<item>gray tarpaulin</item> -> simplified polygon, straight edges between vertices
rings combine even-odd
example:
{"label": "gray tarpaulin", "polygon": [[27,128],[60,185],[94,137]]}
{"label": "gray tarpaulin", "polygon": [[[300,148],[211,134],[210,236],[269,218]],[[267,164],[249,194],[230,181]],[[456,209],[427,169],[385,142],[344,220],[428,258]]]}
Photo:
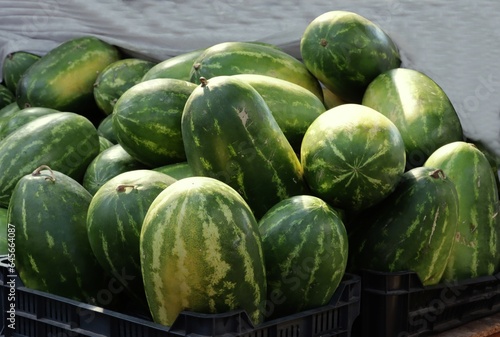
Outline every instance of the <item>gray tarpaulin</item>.
{"label": "gray tarpaulin", "polygon": [[272,1],[214,0],[194,1],[88,0],[84,1],[66,0],[38,1],[0,0],[0,65],[8,53],[23,50],[41,55],[67,39],[85,34],[95,35],[136,55],[160,61],[181,53],[227,41],[261,41],[275,44],[296,57],[300,57],[298,45],[301,36],[309,22],[322,13],[332,10],[348,10],[356,12],[379,24],[397,43],[403,55],[404,66],[424,72],[439,84],[449,96],[461,119],[466,136],[486,143],[500,156],[500,68],[497,64],[500,59],[500,2],[492,0],[433,0],[408,1],[400,0],[352,0],[330,1],[307,0]]}

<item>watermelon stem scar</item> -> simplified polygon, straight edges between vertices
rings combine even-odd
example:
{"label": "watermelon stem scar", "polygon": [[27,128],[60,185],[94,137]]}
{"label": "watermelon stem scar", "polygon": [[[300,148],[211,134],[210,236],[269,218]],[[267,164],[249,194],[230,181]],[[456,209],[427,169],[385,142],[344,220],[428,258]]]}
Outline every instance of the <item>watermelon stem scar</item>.
{"label": "watermelon stem scar", "polygon": [[117,192],[123,192],[125,191],[127,187],[134,188],[137,186],[130,184],[121,184],[117,186],[116,189]]}
{"label": "watermelon stem scar", "polygon": [[446,179],[446,175],[444,173],[441,169],[436,169],[436,170],[428,174],[432,177],[438,179],[436,178]]}
{"label": "watermelon stem scar", "polygon": [[44,179],[46,180],[50,180],[55,183],[55,179],[54,174],[52,170],[49,166],[45,165],[41,165],[32,172],[32,175],[35,176],[40,175],[42,170],[47,170],[50,172],[50,176],[48,176]]}

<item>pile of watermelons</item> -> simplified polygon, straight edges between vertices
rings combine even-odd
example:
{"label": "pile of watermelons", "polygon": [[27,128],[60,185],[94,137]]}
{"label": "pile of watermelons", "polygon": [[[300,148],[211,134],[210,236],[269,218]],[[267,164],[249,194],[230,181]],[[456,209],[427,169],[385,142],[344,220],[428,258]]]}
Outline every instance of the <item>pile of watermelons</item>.
{"label": "pile of watermelons", "polygon": [[171,326],[182,309],[212,314],[243,308],[255,324],[327,304],[346,271],[354,273],[366,268],[381,271],[416,271],[424,285],[491,275],[499,270],[498,178],[496,158],[485,149],[465,139],[460,119],[445,92],[427,75],[402,65],[398,48],[382,28],[356,13],[332,10],[311,21],[300,42],[300,60],[272,45],[258,42],[229,41],[156,62],[127,56],[116,47],[89,35],[64,42],[43,56],[20,51],[9,55],[3,64],[3,80],[0,90],[0,223],[15,229],[15,238],[4,239],[3,252],[13,255],[19,276],[27,287],[110,308],[119,308],[127,302],[158,323]]}

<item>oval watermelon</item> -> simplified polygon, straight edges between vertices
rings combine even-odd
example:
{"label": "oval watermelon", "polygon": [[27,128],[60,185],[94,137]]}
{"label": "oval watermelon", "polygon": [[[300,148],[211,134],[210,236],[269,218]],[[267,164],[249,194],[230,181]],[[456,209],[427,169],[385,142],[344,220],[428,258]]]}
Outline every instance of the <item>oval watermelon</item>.
{"label": "oval watermelon", "polygon": [[447,178],[442,170],[428,167],[418,167],[405,172],[395,191],[378,205],[364,211],[348,225],[349,237],[349,253],[348,270],[353,273],[357,273],[362,269],[369,269],[384,272],[405,272],[412,271],[416,273],[424,286],[434,285],[440,282],[452,249],[454,236],[457,226],[459,211],[459,203],[457,191],[452,180]]}
{"label": "oval watermelon", "polygon": [[4,138],[16,130],[23,125],[42,116],[56,112],[60,112],[57,110],[48,108],[38,107],[32,107],[28,108],[25,108],[18,111],[11,116],[5,117],[0,119],[0,140]]}
{"label": "oval watermelon", "polygon": [[191,168],[187,162],[182,162],[178,163],[161,166],[156,168],[153,168],[153,170],[156,171],[169,175],[178,180],[184,178],[194,176],[194,174]]}
{"label": "oval watermelon", "polygon": [[107,288],[107,279],[105,271],[101,268],[90,247],[86,227],[86,215],[92,196],[76,181],[70,177],[60,172],[51,170],[43,165],[38,168],[30,174],[25,175],[19,179],[12,193],[12,201],[8,209],[8,220],[15,226],[16,260],[16,267],[20,278],[26,287],[75,300],[104,306],[99,295],[101,290]]}
{"label": "oval watermelon", "polygon": [[454,182],[458,194],[459,212],[457,230],[454,236],[454,245],[443,277],[443,281],[454,281],[483,276],[492,275],[498,271],[500,262],[499,244],[500,238],[500,225],[498,215],[499,207],[498,192],[495,178],[486,155],[473,144],[462,141],[458,141],[444,145],[433,152],[423,165],[427,167],[432,167],[442,169],[450,180]]}
{"label": "oval watermelon", "polygon": [[392,192],[404,172],[405,164],[405,148],[400,132],[388,118],[373,109],[358,104],[351,103],[341,105],[326,111],[313,122],[304,135],[301,151],[301,159],[305,178],[312,192],[336,207],[355,212],[371,206],[381,201]]}
{"label": "oval watermelon", "polygon": [[262,97],[252,86],[240,79],[230,76],[218,76],[206,81],[196,88],[186,102],[182,117],[182,134],[187,161],[195,175],[208,176],[221,180],[237,190],[251,207],[258,219],[278,201],[294,195],[304,194],[305,186],[302,167],[296,154],[280,128]]}
{"label": "oval watermelon", "polygon": [[265,263],[268,294],[268,300],[277,298],[281,300],[269,303],[268,319],[278,318],[328,304],[332,296],[340,283],[346,269],[348,254],[348,241],[346,229],[338,213],[322,199],[308,195],[299,195],[281,201],[271,208],[258,222],[261,237]]}
{"label": "oval watermelon", "polygon": [[221,313],[237,309],[244,309],[255,325],[261,323],[263,318],[259,308],[266,295],[266,282],[261,240],[256,220],[244,199],[230,186],[218,180],[207,177],[190,177],[177,181],[162,191],[152,203],[146,214],[143,224],[140,239],[141,264],[146,296],[154,321],[168,326],[174,323],[179,313],[184,310],[210,314]]}
{"label": "oval watermelon", "polygon": [[82,185],[93,195],[109,180],[117,175],[128,171],[142,169],[146,169],[147,166],[138,161],[127,153],[120,144],[116,144],[99,153],[90,163],[87,167],[83,178]]}
{"label": "oval watermelon", "polygon": [[360,103],[366,88],[373,79],[387,70],[400,67],[401,61],[398,48],[389,36],[378,25],[359,14],[347,11],[336,10],[323,13],[308,24],[301,38],[300,45],[300,51],[303,62],[307,68],[321,83],[344,101],[354,103]]}
{"label": "oval watermelon", "polygon": [[181,119],[185,103],[192,92],[196,87],[195,83],[169,78],[160,78],[138,83],[126,91],[116,103],[112,116],[113,129],[119,143],[132,157],[150,167],[155,167],[185,161],[186,159],[181,131]]}
{"label": "oval watermelon", "polygon": [[122,94],[131,87],[140,82],[145,73],[155,65],[153,62],[141,59],[133,58],[127,58],[125,59],[118,60],[110,64],[102,70],[97,77],[93,89],[93,95],[99,109],[107,115],[112,113],[115,104]]}
{"label": "oval watermelon", "polygon": [[422,166],[427,158],[438,148],[451,142],[465,140],[460,120],[452,104],[444,90],[433,80],[428,76],[416,70],[405,68],[399,68],[390,70],[380,75],[371,82],[363,97],[362,104],[378,111],[387,117],[399,128],[405,144],[407,161],[406,169]]}
{"label": "oval watermelon", "polygon": [[141,81],[145,81],[158,78],[172,78],[181,80],[190,81],[191,77],[191,72],[193,65],[194,61],[198,58],[205,49],[206,48],[201,48],[203,49],[198,49],[175,56],[167,59],[157,64],[147,71],[144,75]]}
{"label": "oval watermelon", "polygon": [[120,59],[121,56],[117,48],[93,36],[82,36],[67,40],[51,50],[26,70],[19,82],[16,92],[17,102],[20,107],[45,107],[82,114],[93,120],[98,109],[93,96],[93,86],[99,73],[110,64]]}
{"label": "oval watermelon", "polygon": [[18,51],[7,55],[4,61],[2,68],[3,77],[5,85],[12,93],[16,93],[18,83],[25,71],[33,64],[40,59],[40,56],[35,54],[24,51]]}
{"label": "oval watermelon", "polygon": [[[93,252],[102,267],[113,275],[127,290],[133,300],[134,304],[140,307],[140,311],[149,312],[143,286],[140,262],[140,236],[143,220],[150,205],[159,193],[177,180],[163,173],[142,169],[140,170],[133,170],[119,174],[105,182],[99,190],[93,196],[88,209],[86,221],[88,237]],[[123,274],[127,277],[119,277]]]}
{"label": "oval watermelon", "polygon": [[11,193],[19,179],[32,171],[41,164],[48,165],[53,169],[67,175],[81,183],[86,169],[89,164],[99,152],[99,139],[96,128],[88,119],[81,115],[69,112],[55,112],[38,118],[25,124],[9,135],[0,142],[0,193],[0,206],[8,206]]}

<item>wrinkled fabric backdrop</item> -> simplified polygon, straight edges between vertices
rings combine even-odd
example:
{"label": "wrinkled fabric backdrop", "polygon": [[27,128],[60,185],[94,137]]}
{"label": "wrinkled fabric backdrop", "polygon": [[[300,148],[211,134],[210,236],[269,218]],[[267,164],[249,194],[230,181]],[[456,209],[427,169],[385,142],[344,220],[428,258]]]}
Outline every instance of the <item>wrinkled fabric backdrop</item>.
{"label": "wrinkled fabric backdrop", "polygon": [[72,0],[34,1],[15,0],[9,1],[0,0],[0,65],[8,53],[22,50],[42,55],[65,40],[85,34],[96,36],[129,52],[129,55],[161,61],[184,52],[227,41],[260,41],[274,44],[300,59],[299,41],[307,25],[318,15],[331,10],[350,10],[362,15],[381,26],[399,46],[403,59],[403,66],[421,71],[438,83],[449,96],[463,124],[465,135],[470,139],[482,141],[500,156],[500,67],[496,64],[500,59],[500,2],[489,0],[468,1],[430,0],[409,1],[397,0],[348,0],[334,1],[303,0],[273,1],[254,0],[192,1],[93,0],[79,1]]}

